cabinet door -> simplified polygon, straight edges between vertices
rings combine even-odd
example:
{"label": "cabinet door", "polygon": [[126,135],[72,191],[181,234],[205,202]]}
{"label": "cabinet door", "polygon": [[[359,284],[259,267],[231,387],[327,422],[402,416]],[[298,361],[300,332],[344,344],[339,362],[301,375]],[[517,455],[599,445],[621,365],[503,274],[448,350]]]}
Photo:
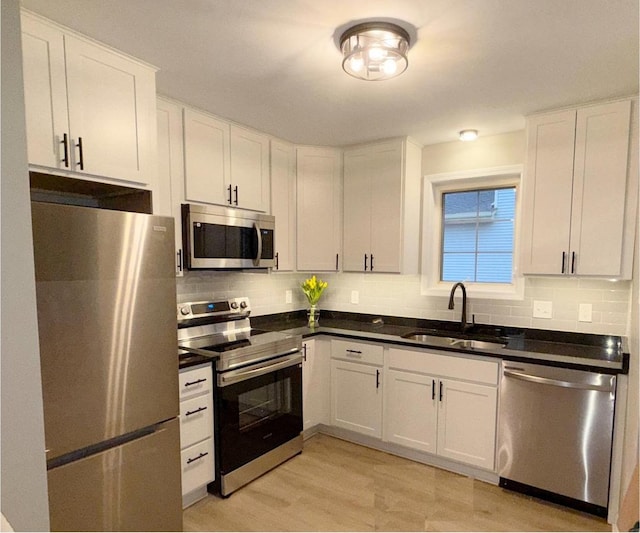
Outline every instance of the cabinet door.
{"label": "cabinet door", "polygon": [[384,440],[406,446],[415,449],[431,453],[436,453],[437,439],[437,416],[438,412],[437,381],[434,377],[392,370],[388,370],[385,375]]}
{"label": "cabinet door", "polygon": [[300,147],[297,151],[297,270],[330,271],[338,270],[340,265],[339,257],[342,228],[341,204],[342,178],[341,151],[332,148]]}
{"label": "cabinet door", "polygon": [[442,392],[442,399],[439,403],[437,449],[439,455],[462,462],[490,470],[494,469],[496,423],[497,411],[497,388],[451,380],[441,380]]}
{"label": "cabinet door", "polygon": [[259,211],[269,211],[269,142],[268,137],[247,129],[232,125],[230,129],[230,153],[232,197],[232,206]]}
{"label": "cabinet door", "polygon": [[529,118],[527,126],[527,151],[523,192],[522,255],[522,273],[527,274],[563,274],[569,249],[574,155],[575,120],[576,114],[575,109]]}
{"label": "cabinet door", "polygon": [[65,47],[70,133],[75,143],[83,145],[74,149],[74,170],[143,184],[154,183],[156,174],[156,100],[154,71],[109,50],[69,35],[65,35]]}
{"label": "cabinet door", "polygon": [[371,196],[371,243],[370,252],[372,256],[370,268],[374,272],[384,272],[399,273],[401,269],[402,245],[402,217],[403,155],[402,143],[397,141],[374,146],[371,156],[371,180],[370,184]]}
{"label": "cabinet door", "polygon": [[330,384],[330,357],[328,351],[322,348],[328,348],[328,342],[312,340],[306,340],[303,345],[303,429],[307,430],[319,424],[329,424],[330,418],[330,398],[329,394]]}
{"label": "cabinet door", "polygon": [[183,113],[185,172],[185,199],[189,201],[223,205],[230,205],[229,198],[230,175],[229,144],[230,131],[228,124],[203,113],[185,108]]}
{"label": "cabinet door", "polygon": [[332,396],[331,417],[332,425],[377,438],[382,438],[382,373],[381,369],[373,366],[337,360],[331,360],[331,392]]}
{"label": "cabinet door", "polygon": [[372,192],[371,187],[371,172],[375,171],[371,164],[371,151],[368,147],[362,149],[346,151],[344,155],[344,212],[343,271],[364,271],[370,269],[372,208],[371,201]]}
{"label": "cabinet door", "polygon": [[623,243],[625,216],[625,200],[627,192],[627,171],[631,101],[621,101],[613,103],[579,109],[577,113],[576,143],[570,249],[573,269],[571,273],[582,275],[597,275],[620,276],[622,267]]}
{"label": "cabinet door", "polygon": [[[28,156],[29,163],[54,168],[70,168],[70,158],[64,159],[63,135],[67,133],[67,142],[70,143],[69,134],[64,56],[64,40],[62,32],[42,22],[23,12],[21,21],[22,25],[23,68]],[[69,153],[70,146],[68,143],[66,152]]]}
{"label": "cabinet door", "polygon": [[275,269],[279,271],[292,271],[294,267],[295,233],[295,150],[293,145],[273,140],[271,144],[271,213],[275,218],[275,242],[276,264]]}
{"label": "cabinet door", "polygon": [[154,202],[158,203],[158,214],[175,217],[176,268],[176,276],[183,276],[181,209],[181,205],[184,201],[184,167],[182,117],[182,110],[180,106],[165,100],[157,99],[158,157],[158,194],[154,195]]}

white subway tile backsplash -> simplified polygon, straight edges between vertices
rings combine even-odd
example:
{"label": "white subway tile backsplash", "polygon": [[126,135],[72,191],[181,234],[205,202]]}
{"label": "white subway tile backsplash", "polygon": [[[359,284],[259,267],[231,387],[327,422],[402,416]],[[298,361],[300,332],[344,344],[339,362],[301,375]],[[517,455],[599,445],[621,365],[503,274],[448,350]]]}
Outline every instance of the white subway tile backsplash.
{"label": "white subway tile backsplash", "polygon": [[[477,323],[605,334],[626,335],[631,282],[613,282],[606,280],[594,279],[527,277],[525,281],[524,300],[468,299],[468,318],[475,314]],[[404,275],[360,273],[317,273],[318,278],[330,283],[319,303],[321,309],[443,320],[460,321],[461,293],[457,292],[454,311],[448,309],[448,297],[424,296],[420,293],[421,280],[419,275]],[[251,299],[253,316],[303,309],[308,305],[299,285],[312,273],[270,273],[192,271],[177,279],[178,301],[247,296]],[[533,319],[532,314],[533,300],[553,301],[553,315],[552,319]],[[578,322],[578,306],[581,302],[593,304],[592,323]],[[292,304],[285,304],[283,296],[286,289],[292,290]],[[351,290],[359,291],[359,304],[351,304]]]}

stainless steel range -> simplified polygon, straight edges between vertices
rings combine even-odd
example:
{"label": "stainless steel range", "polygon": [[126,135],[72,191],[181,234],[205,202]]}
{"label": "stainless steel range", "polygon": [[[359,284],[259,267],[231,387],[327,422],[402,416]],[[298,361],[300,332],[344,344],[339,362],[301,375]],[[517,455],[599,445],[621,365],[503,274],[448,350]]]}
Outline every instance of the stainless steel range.
{"label": "stainless steel range", "polygon": [[216,460],[216,480],[209,487],[210,491],[225,496],[302,451],[302,336],[252,329],[249,318],[251,310],[248,298],[234,298],[230,300],[190,302],[178,304],[178,344],[182,354],[196,354],[212,358],[216,377],[214,393],[214,417]]}

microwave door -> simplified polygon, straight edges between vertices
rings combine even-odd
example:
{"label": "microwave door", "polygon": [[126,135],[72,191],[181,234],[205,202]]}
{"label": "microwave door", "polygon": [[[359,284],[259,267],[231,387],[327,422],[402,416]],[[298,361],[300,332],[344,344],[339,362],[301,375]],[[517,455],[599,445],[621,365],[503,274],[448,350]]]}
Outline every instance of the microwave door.
{"label": "microwave door", "polygon": [[249,268],[255,266],[259,263],[260,240],[254,225],[226,225],[201,222],[193,222],[191,230],[192,242],[192,268]]}

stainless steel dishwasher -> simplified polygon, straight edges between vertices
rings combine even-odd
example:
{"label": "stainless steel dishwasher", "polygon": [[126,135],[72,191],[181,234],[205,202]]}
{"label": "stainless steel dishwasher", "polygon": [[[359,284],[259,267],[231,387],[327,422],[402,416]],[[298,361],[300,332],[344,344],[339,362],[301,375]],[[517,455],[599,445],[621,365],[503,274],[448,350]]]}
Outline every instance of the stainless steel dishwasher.
{"label": "stainless steel dishwasher", "polygon": [[601,516],[606,516],[608,499],[616,383],[616,377],[612,375],[532,364],[503,361],[500,391],[500,411],[498,468],[500,486],[547,499]]}

